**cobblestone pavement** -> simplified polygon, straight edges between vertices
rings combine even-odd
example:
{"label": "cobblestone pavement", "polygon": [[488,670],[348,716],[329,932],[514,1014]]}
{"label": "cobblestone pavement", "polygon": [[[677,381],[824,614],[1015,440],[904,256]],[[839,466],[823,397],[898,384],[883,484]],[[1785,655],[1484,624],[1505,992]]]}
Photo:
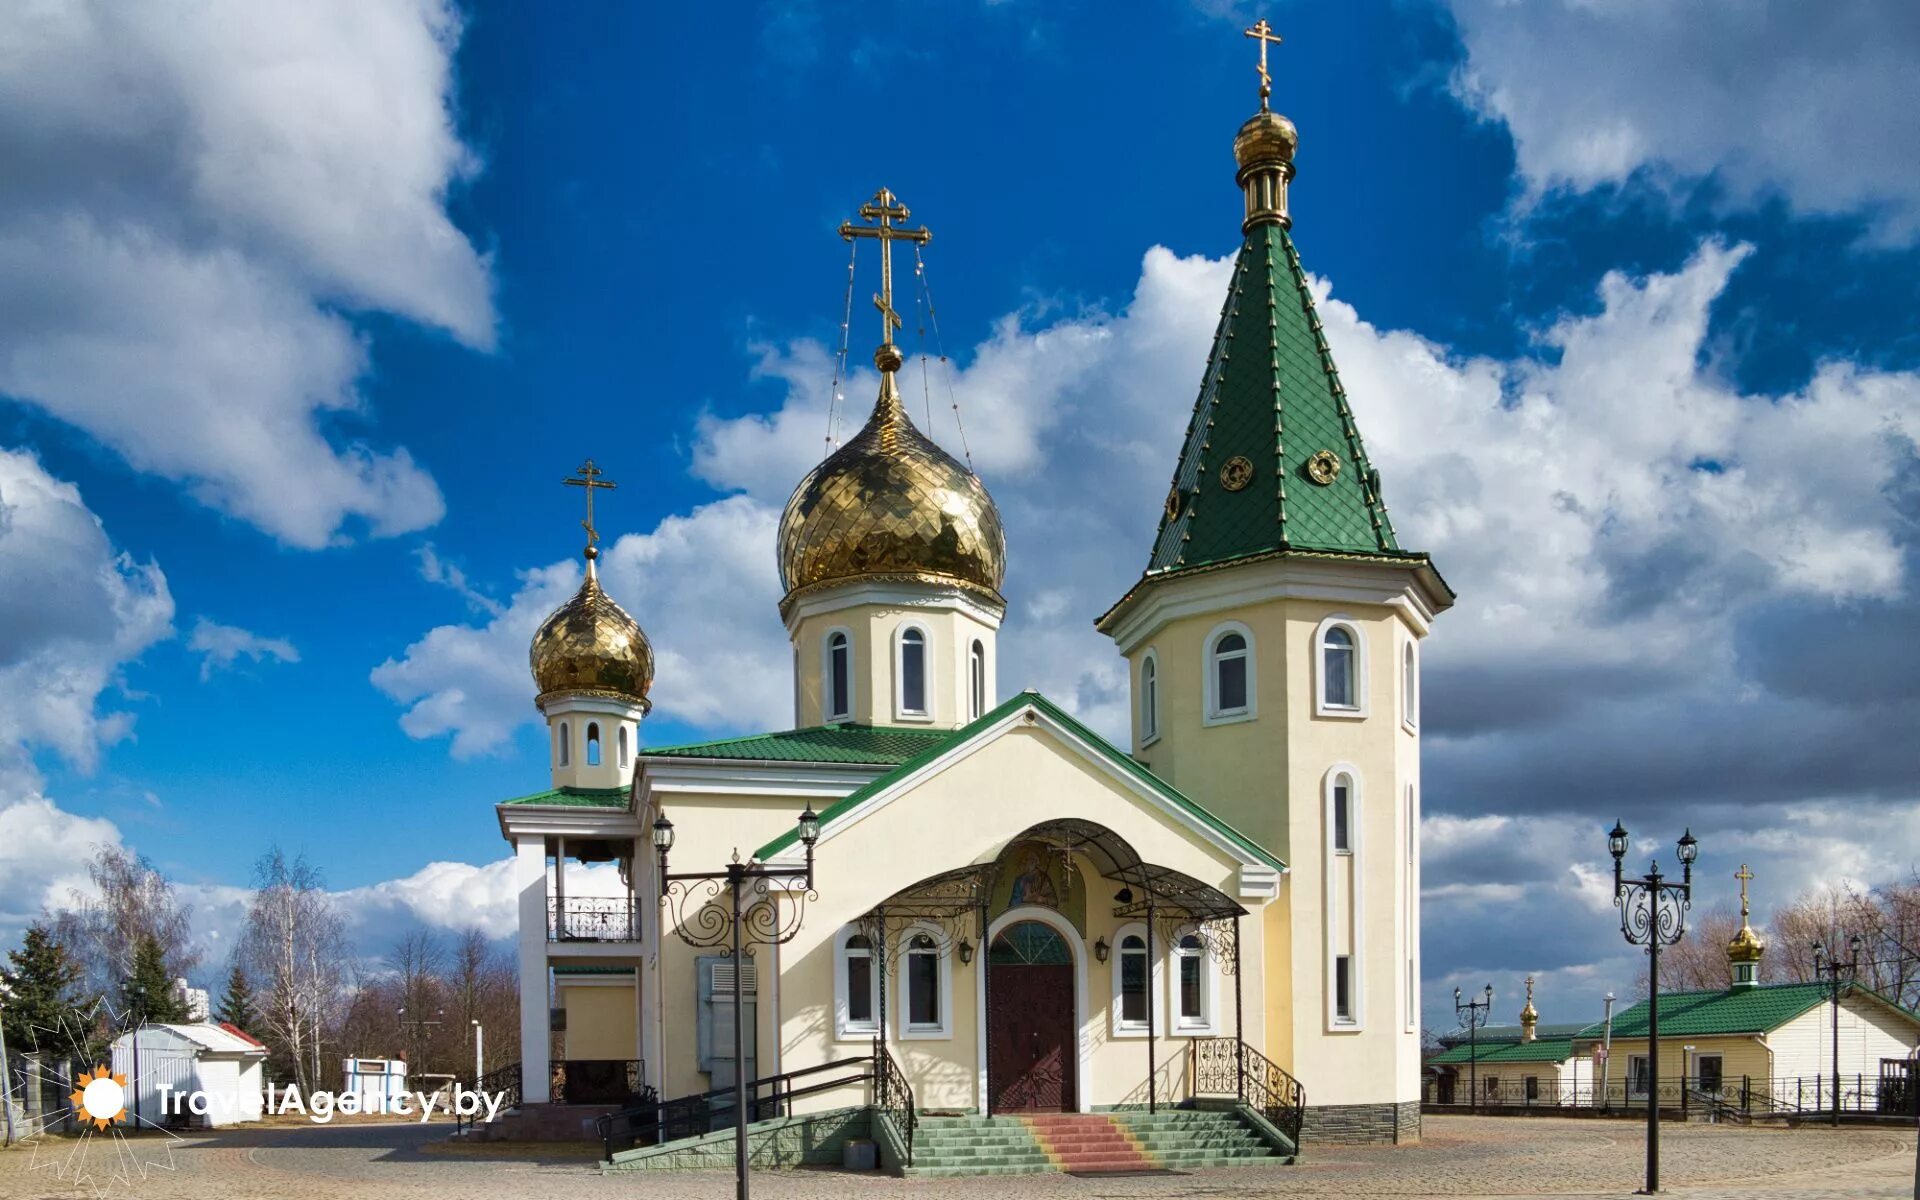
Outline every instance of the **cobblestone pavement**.
{"label": "cobblestone pavement", "polygon": [[[1277,1196],[1406,1197],[1629,1196],[1640,1181],[1644,1150],[1640,1125],[1588,1120],[1428,1117],[1425,1142],[1416,1147],[1314,1147],[1298,1165],[1117,1178],[1048,1176],[910,1181],[821,1170],[761,1174],[754,1193],[766,1200],[900,1200],[905,1197],[968,1200],[1169,1198],[1175,1200]],[[173,1143],[171,1169],[152,1169],[130,1187],[116,1186],[107,1193],[151,1200],[386,1200],[596,1200],[601,1197],[644,1197],[648,1200],[726,1200],[733,1192],[728,1173],[599,1175],[591,1152],[566,1148],[459,1146],[446,1144],[447,1126],[362,1126],[256,1129]],[[1704,1200],[1906,1200],[1913,1195],[1913,1133],[1891,1129],[1785,1130],[1669,1124],[1663,1143],[1664,1183],[1674,1195]],[[0,1154],[0,1197],[93,1200],[94,1190],[49,1170],[51,1155],[44,1149]],[[168,1156],[154,1138],[132,1143],[158,1162]]]}

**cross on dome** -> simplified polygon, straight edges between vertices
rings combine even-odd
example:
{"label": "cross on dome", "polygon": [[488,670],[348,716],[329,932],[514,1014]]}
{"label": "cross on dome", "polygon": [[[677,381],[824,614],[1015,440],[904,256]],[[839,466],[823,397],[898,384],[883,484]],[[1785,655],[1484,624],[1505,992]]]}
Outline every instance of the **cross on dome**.
{"label": "cross on dome", "polygon": [[1273,30],[1264,17],[1243,32],[1246,37],[1256,39],[1259,43],[1258,73],[1261,81],[1260,92],[1262,111],[1268,111],[1271,92],[1271,77],[1268,65],[1268,45],[1280,45],[1284,39]]}
{"label": "cross on dome", "polygon": [[904,240],[916,244],[927,244],[931,239],[931,232],[924,225],[917,229],[898,228],[892,223],[910,218],[910,210],[888,189],[883,187],[858,210],[858,216],[869,224],[843,222],[839,228],[840,236],[849,241],[862,238],[878,239],[881,250],[881,290],[872,300],[884,319],[882,345],[875,355],[876,363],[884,373],[896,370],[904,360],[897,350],[891,350],[894,331],[902,327],[902,321],[893,306],[891,247],[895,240]]}

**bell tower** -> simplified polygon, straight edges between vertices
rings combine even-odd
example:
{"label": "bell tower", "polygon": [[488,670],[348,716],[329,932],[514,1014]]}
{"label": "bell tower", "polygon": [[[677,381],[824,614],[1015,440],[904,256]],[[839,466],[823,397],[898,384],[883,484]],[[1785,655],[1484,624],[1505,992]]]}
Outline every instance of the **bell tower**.
{"label": "bell tower", "polygon": [[1292,121],[1271,110],[1267,51],[1280,40],[1264,20],[1246,32],[1260,44],[1260,109],[1238,129],[1232,146],[1243,200],[1242,245],[1143,576],[1097,623],[1129,661],[1135,757],[1289,863],[1280,901],[1264,910],[1265,952],[1286,984],[1269,1002],[1262,1050],[1301,1080],[1309,1096],[1308,1127],[1384,1140],[1416,1139],[1419,1128],[1419,644],[1455,597],[1426,555],[1400,546],[1293,240],[1289,195],[1299,137]]}

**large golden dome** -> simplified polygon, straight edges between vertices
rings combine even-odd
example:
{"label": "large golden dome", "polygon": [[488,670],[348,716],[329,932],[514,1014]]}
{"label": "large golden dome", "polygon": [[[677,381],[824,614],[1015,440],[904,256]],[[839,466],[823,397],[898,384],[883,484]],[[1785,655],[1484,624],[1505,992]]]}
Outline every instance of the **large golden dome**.
{"label": "large golden dome", "polygon": [[1727,956],[1732,963],[1758,963],[1763,956],[1765,947],[1764,941],[1744,919],[1742,927],[1730,941],[1727,948]]}
{"label": "large golden dome", "polygon": [[1243,171],[1258,164],[1271,162],[1292,163],[1298,144],[1297,129],[1288,117],[1264,109],[1244,122],[1234,139],[1235,160]]}
{"label": "large golden dome", "polygon": [[884,364],[881,395],[868,422],[858,434],[814,469],[793,492],[781,517],[778,562],[788,599],[809,586],[866,578],[906,577],[950,581],[983,593],[996,603],[1004,576],[1005,542],[1000,515],[980,479],[917,430],[901,404],[893,374]]}
{"label": "large golden dome", "polygon": [[637,702],[645,712],[651,705],[647,697],[654,676],[654,655],[645,631],[600,587],[594,563],[598,551],[588,547],[586,577],[576,594],[547,618],[534,637],[530,650],[530,666],[542,700],[555,693],[597,694]]}

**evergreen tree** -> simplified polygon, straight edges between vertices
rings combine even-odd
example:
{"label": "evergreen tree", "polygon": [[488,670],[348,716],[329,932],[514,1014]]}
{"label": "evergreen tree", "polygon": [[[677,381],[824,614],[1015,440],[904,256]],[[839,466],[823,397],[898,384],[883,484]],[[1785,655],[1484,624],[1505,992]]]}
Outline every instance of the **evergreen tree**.
{"label": "evergreen tree", "polygon": [[158,938],[146,933],[138,939],[134,950],[131,969],[121,988],[121,1003],[125,1010],[128,1023],[177,1023],[187,1021],[185,1003],[174,991],[174,979],[168,967],[164,950]]}
{"label": "evergreen tree", "polygon": [[258,1016],[251,984],[245,972],[236,962],[231,968],[224,993],[219,1002],[214,1019],[219,1022],[229,1023],[245,1031]]}
{"label": "evergreen tree", "polygon": [[6,1033],[12,1046],[32,1051],[48,1050],[65,1053],[80,1032],[79,999],[76,986],[84,970],[44,923],[36,922],[27,928],[21,948],[8,953],[9,967],[0,967],[0,980],[6,987]]}

